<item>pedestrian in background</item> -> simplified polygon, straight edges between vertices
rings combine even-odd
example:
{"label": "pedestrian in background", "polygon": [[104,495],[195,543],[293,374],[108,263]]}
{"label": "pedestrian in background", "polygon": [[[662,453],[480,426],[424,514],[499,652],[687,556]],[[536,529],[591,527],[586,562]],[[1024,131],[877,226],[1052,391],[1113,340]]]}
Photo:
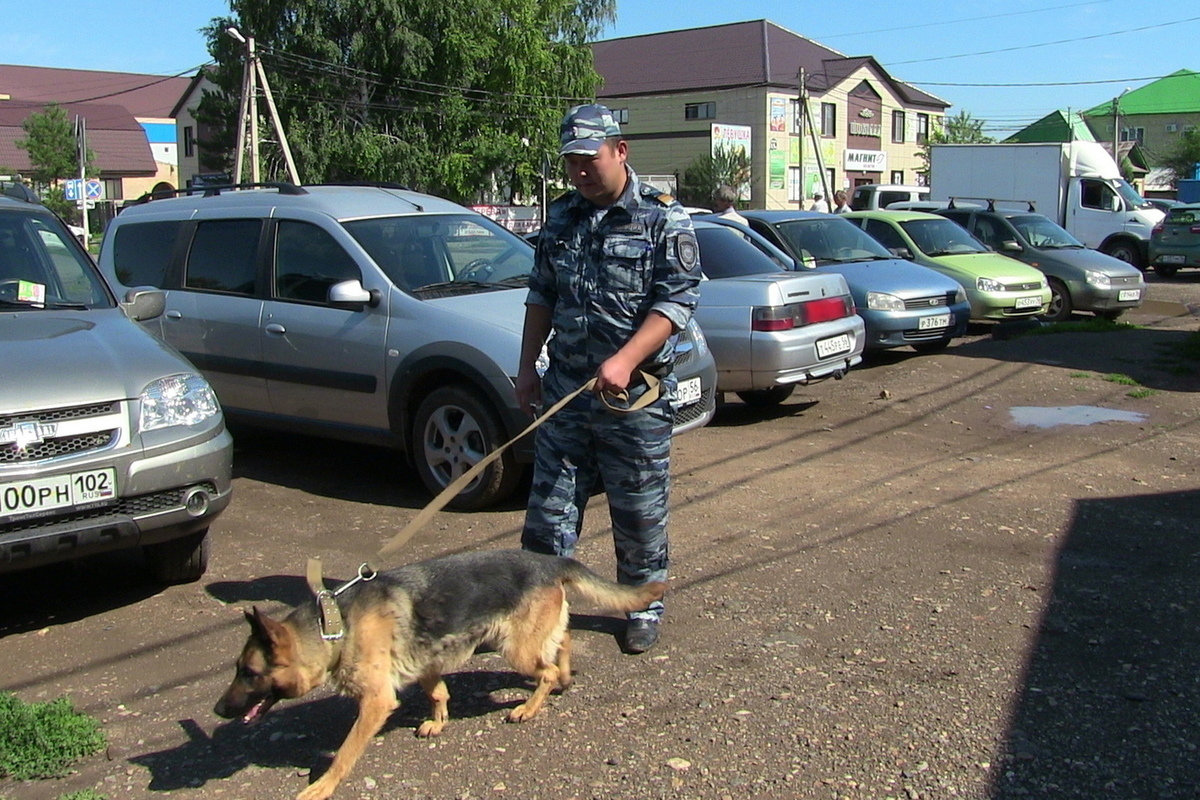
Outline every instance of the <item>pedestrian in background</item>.
{"label": "pedestrian in background", "polygon": [[[520,363],[516,383],[517,400],[524,409],[553,404],[594,376],[597,393],[580,394],[536,430],[533,480],[522,536],[522,547],[535,552],[571,556],[581,533],[585,507],[593,490],[601,486],[607,494],[620,584],[634,585],[667,580],[669,467],[675,380],[673,372],[674,339],[688,321],[699,297],[700,257],[690,218],[674,198],[643,182],[627,164],[628,146],[608,107],[590,103],[572,108],[561,122],[560,143],[568,177],[575,189],[552,202],[537,242],[534,267],[530,276]],[[629,616],[624,643],[627,652],[643,653],[658,641],[663,610],[662,602]],[[597,394],[603,390],[628,390],[631,403],[649,390],[636,376],[639,369],[660,378],[661,396],[645,408],[626,414],[612,412]],[[535,365],[545,344],[550,364],[540,379]]]}
{"label": "pedestrian in background", "polygon": [[712,197],[712,202],[716,215],[748,227],[749,223],[745,218],[737,212],[735,205],[738,198],[737,191],[732,187],[726,184],[721,184],[714,193]]}
{"label": "pedestrian in background", "polygon": [[809,209],[811,211],[825,213],[829,212],[829,204],[824,200],[822,192],[816,191],[813,195],[813,201]]}
{"label": "pedestrian in background", "polygon": [[837,214],[842,214],[847,213],[851,210],[848,204],[848,198],[847,193],[843,190],[837,190],[834,194],[834,207],[832,213]]}

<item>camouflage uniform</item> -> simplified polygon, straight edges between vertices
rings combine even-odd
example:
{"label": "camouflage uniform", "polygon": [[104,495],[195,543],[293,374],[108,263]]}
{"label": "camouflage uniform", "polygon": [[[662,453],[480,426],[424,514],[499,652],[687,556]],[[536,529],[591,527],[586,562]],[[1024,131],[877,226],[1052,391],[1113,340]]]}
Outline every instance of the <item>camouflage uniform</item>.
{"label": "camouflage uniform", "polygon": [[[527,302],[551,308],[553,335],[548,343],[549,366],[542,383],[544,405],[552,404],[595,375],[600,365],[628,341],[652,309],[670,320],[678,332],[687,323],[698,298],[699,258],[690,219],[675,199],[644,183],[629,168],[624,194],[608,208],[599,208],[574,191],[553,202],[538,242]],[[578,540],[585,506],[594,488],[607,491],[618,566],[618,581],[629,586],[667,578],[668,561],[667,533],[670,443],[675,382],[673,373],[674,335],[640,369],[662,378],[663,397],[645,409],[627,414],[613,413],[592,392],[579,396],[538,429],[535,440],[534,478],[522,539],[524,549],[570,556]],[[644,388],[635,376],[629,395],[634,400]],[[663,613],[661,603],[642,616],[657,618]]]}

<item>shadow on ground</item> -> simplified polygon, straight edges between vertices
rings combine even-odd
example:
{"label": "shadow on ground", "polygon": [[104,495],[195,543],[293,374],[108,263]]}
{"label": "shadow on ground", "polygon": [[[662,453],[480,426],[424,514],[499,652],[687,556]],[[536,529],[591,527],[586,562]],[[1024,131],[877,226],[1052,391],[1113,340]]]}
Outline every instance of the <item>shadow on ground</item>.
{"label": "shadow on ground", "polygon": [[1194,491],[1078,501],[1068,538],[1058,555],[1055,583],[1013,719],[992,794],[995,800],[1037,797],[1076,798],[1195,798],[1200,796],[1200,760],[1195,733],[1200,727],[1200,542],[1195,520],[1200,519],[1200,492]]}

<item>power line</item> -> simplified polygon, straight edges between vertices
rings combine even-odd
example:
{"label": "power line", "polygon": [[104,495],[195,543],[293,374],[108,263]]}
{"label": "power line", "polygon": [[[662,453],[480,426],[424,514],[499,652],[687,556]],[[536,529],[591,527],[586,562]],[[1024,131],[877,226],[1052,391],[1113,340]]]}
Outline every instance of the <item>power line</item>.
{"label": "power line", "polygon": [[140,85],[88,98],[68,100],[62,102],[79,103],[86,103],[118,96],[154,86],[164,82],[188,75],[216,62],[209,61],[199,65],[180,72],[174,75],[165,76],[157,80]]}

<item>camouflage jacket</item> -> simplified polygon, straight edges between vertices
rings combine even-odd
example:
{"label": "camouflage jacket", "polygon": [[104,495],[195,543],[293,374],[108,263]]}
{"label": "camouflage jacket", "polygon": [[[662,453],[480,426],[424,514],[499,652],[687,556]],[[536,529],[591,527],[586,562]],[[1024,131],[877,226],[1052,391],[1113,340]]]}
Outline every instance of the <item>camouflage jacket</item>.
{"label": "camouflage jacket", "polygon": [[[670,320],[678,332],[686,325],[699,298],[700,258],[690,219],[675,199],[644,183],[631,168],[625,192],[613,205],[601,209],[573,191],[553,201],[539,239],[526,302],[551,308],[553,335],[548,345],[550,364],[543,383],[547,403],[553,402],[594,375],[600,364],[626,343],[653,309]],[[674,336],[640,368],[661,376],[672,370]]]}

